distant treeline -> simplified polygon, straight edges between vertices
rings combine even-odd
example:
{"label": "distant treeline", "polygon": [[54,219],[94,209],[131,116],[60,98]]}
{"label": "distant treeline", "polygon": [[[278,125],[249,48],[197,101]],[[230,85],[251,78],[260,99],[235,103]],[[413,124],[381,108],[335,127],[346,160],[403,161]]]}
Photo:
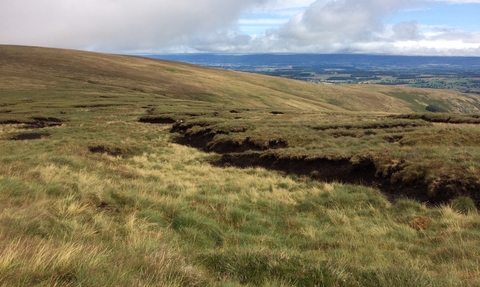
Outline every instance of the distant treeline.
{"label": "distant treeline", "polygon": [[347,81],[356,80],[356,78],[349,77],[335,76],[334,77],[330,77],[325,80],[332,81]]}
{"label": "distant treeline", "polygon": [[377,84],[386,85],[405,85],[410,84],[409,82],[405,81],[396,81],[392,82],[381,82]]}
{"label": "distant treeline", "polygon": [[397,80],[408,79],[416,79],[417,77],[417,75],[413,74],[401,74],[397,76]]}
{"label": "distant treeline", "polygon": [[329,81],[368,81],[377,80],[381,80],[381,78],[376,76],[370,77],[354,77],[353,75],[349,77],[341,76],[336,76],[330,77],[325,80]]}

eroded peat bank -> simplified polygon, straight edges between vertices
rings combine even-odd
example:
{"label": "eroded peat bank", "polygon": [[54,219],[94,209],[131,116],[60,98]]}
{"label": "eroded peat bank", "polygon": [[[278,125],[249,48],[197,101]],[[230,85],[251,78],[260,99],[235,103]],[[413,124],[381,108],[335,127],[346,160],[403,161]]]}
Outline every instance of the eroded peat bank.
{"label": "eroded peat bank", "polygon": [[[299,176],[305,176],[323,182],[336,182],[363,185],[379,189],[393,202],[401,198],[415,199],[430,205],[446,204],[456,197],[468,196],[480,207],[480,185],[477,180],[472,180],[472,171],[475,171],[475,159],[478,155],[468,148],[479,144],[480,136],[475,125],[480,122],[477,116],[444,115],[437,114],[384,116],[368,116],[320,115],[316,118],[310,114],[304,119],[299,115],[291,114],[283,117],[253,119],[252,112],[246,112],[251,119],[226,118],[220,119],[217,113],[214,118],[204,119],[194,118],[190,121],[175,124],[170,131],[179,134],[175,142],[223,155],[219,158],[211,161],[213,165],[222,167],[233,166],[242,168],[253,167],[261,167]],[[456,163],[451,162],[454,156]]]}

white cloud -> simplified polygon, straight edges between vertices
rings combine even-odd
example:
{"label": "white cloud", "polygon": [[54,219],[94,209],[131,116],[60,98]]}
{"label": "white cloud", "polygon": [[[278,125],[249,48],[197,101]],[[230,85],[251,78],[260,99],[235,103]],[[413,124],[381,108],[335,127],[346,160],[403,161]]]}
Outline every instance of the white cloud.
{"label": "white cloud", "polygon": [[431,2],[445,2],[453,4],[461,4],[476,3],[480,3],[480,0],[428,0]]}
{"label": "white cloud", "polygon": [[39,1],[23,0],[2,0],[0,4],[0,43],[8,43],[76,48],[89,48],[101,50],[111,50],[154,49],[188,42],[190,37],[205,33],[215,33],[219,30],[235,25],[242,12],[255,6],[264,4],[269,0],[206,0],[200,1],[178,0],[139,0],[135,1],[127,0],[43,0]]}
{"label": "white cloud", "polygon": [[[375,41],[380,35],[384,33],[385,28],[382,20],[387,16],[405,7],[414,4],[414,0],[329,0],[325,1],[317,0],[302,13],[298,14],[291,18],[289,22],[279,29],[276,33],[276,37],[282,41],[287,41],[296,46],[306,46],[317,45],[322,48],[327,45],[342,46],[346,44],[368,42]],[[397,34],[401,27],[397,27]]]}
{"label": "white cloud", "polygon": [[317,0],[272,0],[267,3],[267,4],[263,6],[263,9],[258,9],[260,10],[272,12],[277,13],[282,13],[282,10],[290,15],[292,15],[291,13],[295,12],[299,12],[303,10],[307,7],[309,6]]}
{"label": "white cloud", "polygon": [[257,18],[255,19],[240,19],[238,23],[242,25],[280,25],[285,23],[286,22],[282,19],[268,18]]}
{"label": "white cloud", "polygon": [[[385,19],[389,18],[396,13],[408,9],[424,8],[426,1],[420,0],[317,0],[301,13],[296,14],[284,25],[278,29],[269,31],[264,37],[269,40],[257,41],[265,43],[271,42],[269,48],[281,52],[287,50],[306,52],[319,52],[323,53],[340,52],[382,53],[393,54],[406,54],[411,53],[417,55],[423,54],[450,55],[456,54],[461,55],[467,54],[480,56],[479,51],[480,44],[479,33],[471,33],[443,28],[435,31],[424,26],[414,20],[407,22],[396,23],[390,26],[385,24]],[[459,4],[468,1],[449,1],[447,2]]]}
{"label": "white cloud", "polygon": [[318,52],[322,53],[341,52],[383,53],[396,54],[459,54],[480,55],[480,31],[472,33],[445,26],[427,26],[413,19],[398,23],[386,24],[386,19],[391,19],[397,12],[427,7],[435,1],[453,4],[480,3],[480,0],[241,0],[160,0],[35,0],[0,0],[0,43],[63,47],[111,52],[208,51],[245,52]]}
{"label": "white cloud", "polygon": [[392,29],[394,33],[393,38],[400,40],[417,40],[421,38],[422,37],[417,21],[413,20],[414,21],[406,22],[402,22],[398,23],[392,27]]}

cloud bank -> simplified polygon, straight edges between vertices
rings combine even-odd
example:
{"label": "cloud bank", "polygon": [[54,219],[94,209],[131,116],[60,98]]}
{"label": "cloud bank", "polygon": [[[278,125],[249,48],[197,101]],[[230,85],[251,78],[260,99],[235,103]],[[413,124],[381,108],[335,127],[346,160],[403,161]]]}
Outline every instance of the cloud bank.
{"label": "cloud bank", "polygon": [[[336,53],[341,52],[422,55],[467,55],[480,56],[480,33],[468,33],[451,28],[426,26],[422,25],[415,20],[388,25],[385,24],[385,19],[391,18],[395,13],[405,9],[418,9],[432,3],[434,1],[408,0],[330,0],[324,1],[318,0],[313,3],[304,11],[294,16],[284,25],[278,29],[269,31],[266,35],[257,40],[269,45],[270,49],[276,49],[280,52],[297,51],[305,52]],[[451,1],[457,4],[468,1]],[[469,2],[479,2],[473,0]]]}
{"label": "cloud bank", "polygon": [[[480,32],[467,32],[457,28],[440,25],[427,25],[413,19],[396,23],[387,22],[398,12],[410,9],[426,9],[437,1],[451,4],[480,3],[480,0],[291,0],[201,0],[197,1],[181,0],[62,0],[1,0],[0,5],[0,43],[59,47],[123,53],[146,52],[183,52],[187,51],[224,52],[252,52],[373,53],[423,55],[463,55],[480,56]],[[285,16],[285,24],[279,24],[277,19],[256,19],[240,20],[243,13],[254,13],[256,11],[276,13]],[[257,22],[273,24],[271,29],[256,35],[248,35],[242,32],[241,25]]]}
{"label": "cloud bank", "polygon": [[226,30],[234,26],[242,12],[266,3],[268,0],[206,0],[200,1],[178,0],[71,0],[41,0],[37,1],[25,0],[2,0],[0,4],[0,42],[5,43],[105,50],[134,50],[162,48],[177,45],[188,44],[193,40],[202,35],[214,34],[220,29]]}

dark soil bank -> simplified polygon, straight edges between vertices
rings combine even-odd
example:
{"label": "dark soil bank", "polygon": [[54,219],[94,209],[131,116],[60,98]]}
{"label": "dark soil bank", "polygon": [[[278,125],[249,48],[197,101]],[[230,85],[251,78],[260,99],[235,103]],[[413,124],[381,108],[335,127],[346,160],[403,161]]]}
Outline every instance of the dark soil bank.
{"label": "dark soil bank", "polygon": [[139,122],[145,123],[160,124],[171,124],[176,122],[176,120],[170,117],[160,116],[156,117],[152,116],[148,117],[143,117],[139,119]]}
{"label": "dark soil bank", "polygon": [[0,121],[0,124],[24,124],[23,128],[28,129],[46,128],[47,127],[61,126],[62,125],[64,121],[60,119],[52,117],[33,117],[31,121],[6,120],[4,120]]}
{"label": "dark soil bank", "polygon": [[33,140],[45,138],[50,136],[50,134],[40,133],[29,133],[25,134],[20,134],[15,136],[10,139],[12,140]]}
{"label": "dark soil bank", "polygon": [[480,186],[465,186],[460,182],[445,181],[437,185],[433,191],[427,193],[428,187],[422,180],[409,185],[397,184],[391,184],[390,179],[391,174],[386,177],[377,177],[375,164],[370,160],[366,160],[362,162],[353,164],[349,159],[338,159],[334,160],[322,158],[309,159],[307,158],[279,158],[272,154],[250,153],[243,154],[224,154],[221,159],[211,163],[214,165],[223,167],[232,166],[243,168],[254,167],[261,167],[272,170],[282,171],[288,174],[293,174],[307,176],[323,182],[336,182],[360,185],[377,188],[383,192],[390,201],[394,202],[400,198],[412,198],[431,205],[446,203],[455,198],[462,195],[469,196],[480,208],[480,197],[476,190],[480,190]]}
{"label": "dark soil bank", "polygon": [[288,174],[293,174],[310,177],[317,180],[327,182],[335,182],[362,185],[379,189],[393,202],[404,197],[415,199],[431,205],[446,203],[458,196],[469,196],[480,208],[480,186],[476,185],[466,186],[462,182],[446,180],[438,183],[432,191],[422,179],[410,184],[390,183],[393,172],[383,177],[379,177],[373,160],[369,159],[354,163],[348,158],[341,159],[311,158],[296,158],[280,157],[268,150],[287,146],[285,142],[273,143],[266,147],[260,147],[251,142],[248,138],[244,141],[239,143],[228,141],[220,143],[213,143],[215,132],[210,129],[205,129],[201,132],[193,133],[186,132],[190,127],[186,125],[175,125],[170,132],[177,132],[181,135],[176,139],[177,143],[198,148],[208,152],[214,151],[223,154],[220,160],[212,162],[213,165],[222,167],[233,166],[242,168],[255,167],[261,167],[272,170],[282,171]]}
{"label": "dark soil bank", "polygon": [[97,145],[95,146],[89,146],[88,148],[91,153],[101,153],[99,154],[105,153],[112,156],[121,156],[125,153],[124,152],[122,149],[114,147],[108,147],[101,145]]}

